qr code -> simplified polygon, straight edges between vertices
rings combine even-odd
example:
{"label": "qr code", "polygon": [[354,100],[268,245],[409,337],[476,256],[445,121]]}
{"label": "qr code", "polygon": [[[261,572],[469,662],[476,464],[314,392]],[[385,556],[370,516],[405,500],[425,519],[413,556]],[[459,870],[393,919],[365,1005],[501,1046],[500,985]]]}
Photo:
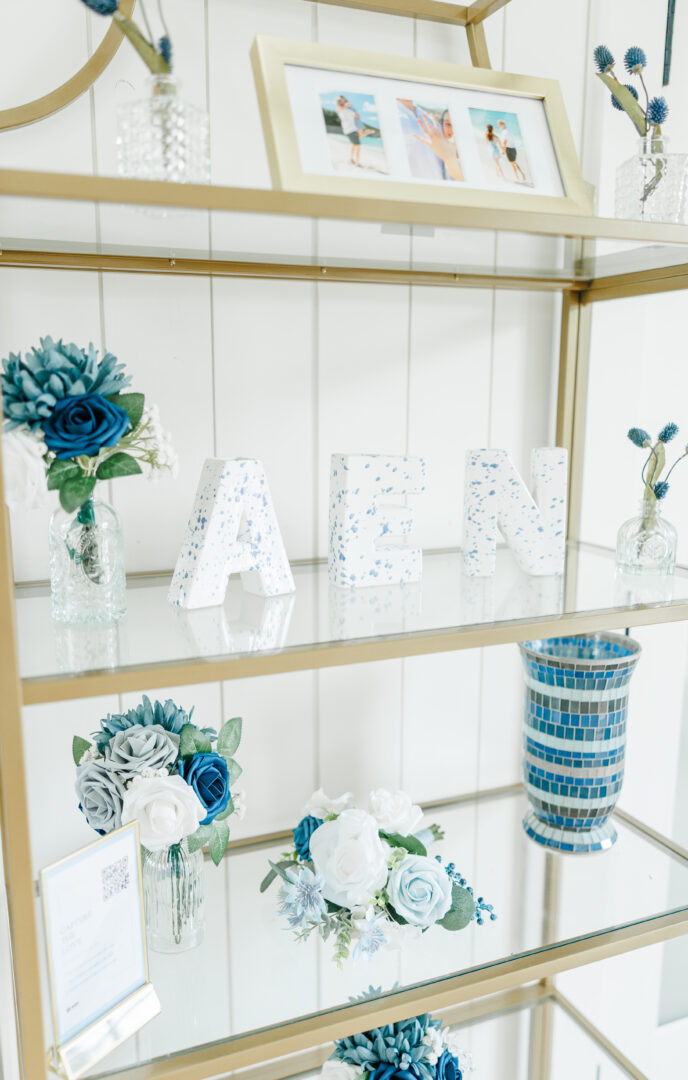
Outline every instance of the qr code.
{"label": "qr code", "polygon": [[125,855],[120,859],[103,868],[101,872],[102,878],[102,886],[103,900],[105,901],[113,897],[128,888],[130,882],[129,865],[129,856]]}

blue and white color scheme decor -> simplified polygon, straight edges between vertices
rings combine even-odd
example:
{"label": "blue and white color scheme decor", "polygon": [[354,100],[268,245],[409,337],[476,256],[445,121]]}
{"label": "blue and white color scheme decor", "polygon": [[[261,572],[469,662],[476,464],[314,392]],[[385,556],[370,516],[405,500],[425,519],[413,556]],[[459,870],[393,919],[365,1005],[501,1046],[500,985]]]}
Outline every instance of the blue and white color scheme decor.
{"label": "blue and white color scheme decor", "polygon": [[230,575],[239,572],[246,591],[261,596],[274,596],[295,592],[295,585],[271,497],[264,468],[259,460],[241,458],[228,460],[209,458],[205,462],[168,596],[170,603],[183,608],[200,608],[223,604]]}
{"label": "blue and white color scheme decor", "polygon": [[505,449],[476,449],[467,451],[464,505],[464,570],[470,576],[491,576],[495,573],[497,542],[501,531],[522,570],[533,575],[555,575],[563,573],[565,558],[567,487],[567,450],[556,448],[534,448],[531,457],[531,495]]}
{"label": "blue and white color scheme decor", "polygon": [[531,806],[522,823],[527,834],[542,846],[563,852],[586,853],[608,850],[618,837],[610,817],[619,797],[623,781],[626,740],[626,715],[630,680],[641,652],[640,644],[626,636],[607,633],[524,642],[519,646],[525,669],[526,695],[523,738],[523,771],[526,790]]}
{"label": "blue and white color scheme decor", "polygon": [[396,584],[418,581],[422,573],[422,549],[403,545],[399,538],[411,533],[414,522],[414,509],[393,502],[394,497],[422,492],[425,486],[426,464],[423,458],[365,454],[334,454],[331,458],[331,471],[329,501],[329,580],[332,585],[347,588]]}

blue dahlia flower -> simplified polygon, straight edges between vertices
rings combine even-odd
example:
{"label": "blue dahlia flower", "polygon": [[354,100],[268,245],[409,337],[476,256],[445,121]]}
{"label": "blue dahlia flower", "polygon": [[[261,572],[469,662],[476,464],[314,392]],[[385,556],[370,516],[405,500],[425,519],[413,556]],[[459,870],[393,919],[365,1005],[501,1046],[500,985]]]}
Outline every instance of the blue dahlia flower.
{"label": "blue dahlia flower", "polygon": [[598,72],[605,73],[611,70],[615,62],[613,55],[609,49],[604,45],[598,45],[594,50],[593,56]]}
{"label": "blue dahlia flower", "polygon": [[[620,111],[625,111],[622,105],[618,101],[612,93],[611,98],[611,102],[614,108]],[[636,89],[632,85],[628,84],[624,84],[625,88],[631,93],[637,102],[638,99],[638,93]]]}
{"label": "blue dahlia flower", "polygon": [[[100,721],[100,730],[92,735],[99,752],[104,753],[105,748],[118,732],[136,725],[148,726],[157,724],[169,732],[180,735],[183,727],[190,723],[193,712],[193,707],[188,713],[169,699],[163,704],[157,700],[153,703],[144,694],[141,704],[123,714],[108,714],[107,718]],[[205,734],[211,737],[211,732],[206,729]],[[212,737],[217,733],[212,732]]]}
{"label": "blue dahlia flower", "polygon": [[643,71],[647,64],[647,58],[643,49],[637,46],[633,46],[628,48],[624,56],[624,65],[628,74],[638,74]]}
{"label": "blue dahlia flower", "polygon": [[678,426],[672,422],[668,422],[661,430],[658,435],[658,440],[666,444],[672,440],[678,432]]}
{"label": "blue dahlia flower", "polygon": [[425,1040],[428,1030],[441,1028],[440,1020],[432,1020],[428,1013],[420,1016],[342,1039],[336,1045],[334,1057],[368,1072],[368,1080],[436,1080],[436,1067],[430,1065],[427,1059],[429,1047]]}
{"label": "blue dahlia flower", "polygon": [[663,499],[666,495],[669,489],[669,485],[667,481],[661,481],[654,486],[654,492],[657,499],[659,500]]}
{"label": "blue dahlia flower", "polygon": [[102,15],[111,15],[118,9],[118,0],[82,0],[83,3],[89,8],[95,12]]}
{"label": "blue dahlia flower", "polygon": [[645,448],[651,441],[649,433],[643,429],[635,427],[628,430],[627,436],[638,448]]}
{"label": "blue dahlia flower", "polygon": [[660,125],[664,123],[668,116],[669,110],[666,100],[663,96],[657,96],[650,99],[647,109],[647,120],[649,124],[656,125]]}
{"label": "blue dahlia flower", "polygon": [[158,48],[160,55],[171,69],[172,61],[172,45],[169,37],[166,35],[159,39]]}
{"label": "blue dahlia flower", "polygon": [[91,343],[87,352],[74,344],[65,344],[60,340],[56,342],[49,336],[40,340],[40,347],[35,347],[22,358],[21,353],[9,355],[9,359],[3,360],[0,382],[3,398],[4,415],[10,428],[23,424],[33,429],[51,415],[58,401],[70,395],[98,393],[104,396],[115,394],[129,385],[131,378],[124,375],[124,365],[118,363],[115,356],[106,352],[101,360]]}
{"label": "blue dahlia flower", "polygon": [[321,874],[316,874],[305,866],[297,870],[285,870],[286,879],[283,883],[279,893],[279,913],[286,917],[290,927],[294,930],[305,930],[320,921],[321,916],[325,914],[327,909],[323,893],[324,879]]}
{"label": "blue dahlia flower", "polygon": [[308,815],[302,819],[293,831],[294,841],[297,853],[302,861],[311,861],[310,844],[311,837],[317,828],[323,823],[321,819],[317,818],[312,815]]}

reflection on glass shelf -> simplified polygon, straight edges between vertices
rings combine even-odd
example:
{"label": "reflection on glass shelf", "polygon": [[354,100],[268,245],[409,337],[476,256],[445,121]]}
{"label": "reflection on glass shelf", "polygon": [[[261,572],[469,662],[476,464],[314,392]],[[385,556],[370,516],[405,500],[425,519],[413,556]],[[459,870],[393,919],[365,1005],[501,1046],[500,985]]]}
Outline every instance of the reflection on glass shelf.
{"label": "reflection on glass shelf", "polygon": [[[279,914],[275,891],[258,892],[269,860],[278,857],[285,844],[234,851],[218,871],[206,864],[206,933],[201,947],[177,956],[150,954],[151,977],[162,1003],[162,1013],[113,1057],[113,1064],[135,1064],[347,1004],[374,986],[379,994],[427,982],[434,983],[459,972],[497,964],[517,954],[541,951],[562,940],[593,936],[606,928],[639,922],[678,907],[688,909],[688,865],[652,843],[618,820],[619,842],[607,853],[577,858],[548,854],[528,839],[520,826],[527,800],[519,793],[457,803],[427,814],[427,822],[438,821],[447,836],[430,851],[454,859],[457,867],[494,905],[499,920],[452,934],[435,927],[400,951],[378,954],[371,960],[348,961],[340,971],[332,961],[333,945],[314,936],[307,942],[296,942]],[[558,889],[545,890],[546,877],[557,874]],[[559,891],[556,911],[546,906]],[[480,1071],[482,1076],[503,1074]]]}
{"label": "reflection on glass shelf", "polygon": [[467,578],[463,573],[460,552],[425,555],[422,581],[418,584],[346,591],[328,585],[326,564],[295,566],[296,592],[293,596],[263,600],[245,593],[238,578],[232,579],[224,606],[190,612],[175,609],[167,601],[169,577],[139,578],[129,583],[126,616],[114,626],[97,628],[58,626],[51,621],[48,588],[18,589],[17,614],[21,676],[27,678],[103,670],[125,670],[133,666],[239,657],[351,641],[407,638],[445,631],[599,611],[609,611],[608,628],[634,624],[630,612],[636,604],[645,607],[688,603],[688,572],[678,570],[672,579],[615,579],[613,553],[583,545],[569,545],[566,574],[558,577],[529,577],[518,568],[507,548],[498,552],[498,571],[493,578]]}

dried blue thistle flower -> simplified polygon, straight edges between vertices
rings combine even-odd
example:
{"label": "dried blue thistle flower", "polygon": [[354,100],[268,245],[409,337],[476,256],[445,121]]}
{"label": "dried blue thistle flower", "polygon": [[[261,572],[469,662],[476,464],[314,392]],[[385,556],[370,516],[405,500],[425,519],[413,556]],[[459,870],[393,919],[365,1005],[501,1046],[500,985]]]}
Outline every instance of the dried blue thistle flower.
{"label": "dried blue thistle flower", "polygon": [[660,125],[664,123],[668,116],[669,110],[666,100],[663,96],[656,96],[649,100],[646,114],[648,123],[652,125]]}
{"label": "dried blue thistle flower", "polygon": [[165,35],[159,39],[158,48],[159,53],[171,69],[172,63],[172,45],[170,39],[167,35]]}
{"label": "dried blue thistle flower", "polygon": [[627,436],[633,444],[640,448],[644,448],[651,444],[650,434],[642,428],[634,427],[628,430]]}
{"label": "dried blue thistle flower", "polygon": [[118,0],[82,0],[83,3],[90,9],[100,15],[112,15],[118,8]]}
{"label": "dried blue thistle flower", "polygon": [[633,46],[628,48],[624,56],[624,65],[628,74],[638,74],[642,72],[647,64],[647,58],[643,49],[637,46]]}
{"label": "dried blue thistle flower", "polygon": [[[614,108],[620,111],[625,111],[623,106],[617,101],[616,97],[612,93],[611,98],[611,102]],[[624,84],[625,88],[632,94],[636,101],[638,100],[638,93],[634,86],[628,84]]]}
{"label": "dried blue thistle flower", "polygon": [[188,713],[169,698],[164,704],[156,700],[153,704],[147,696],[143,695],[141,704],[123,714],[110,714],[100,721],[100,730],[91,734],[100,753],[103,753],[106,747],[119,731],[125,730],[133,726],[150,726],[155,724],[176,735],[180,735],[183,727],[190,723],[193,712],[193,707]]}
{"label": "dried blue thistle flower", "polygon": [[604,45],[598,45],[594,50],[593,56],[597,70],[601,73],[606,73],[611,70],[615,62],[614,58],[610,50]]}
{"label": "dried blue thistle flower", "polygon": [[666,495],[669,489],[669,485],[667,481],[661,481],[655,485],[653,489],[656,497],[659,500],[663,499]]}
{"label": "dried blue thistle flower", "polygon": [[663,427],[658,435],[658,440],[664,443],[670,442],[675,436],[679,430],[677,424],[670,422]]}

